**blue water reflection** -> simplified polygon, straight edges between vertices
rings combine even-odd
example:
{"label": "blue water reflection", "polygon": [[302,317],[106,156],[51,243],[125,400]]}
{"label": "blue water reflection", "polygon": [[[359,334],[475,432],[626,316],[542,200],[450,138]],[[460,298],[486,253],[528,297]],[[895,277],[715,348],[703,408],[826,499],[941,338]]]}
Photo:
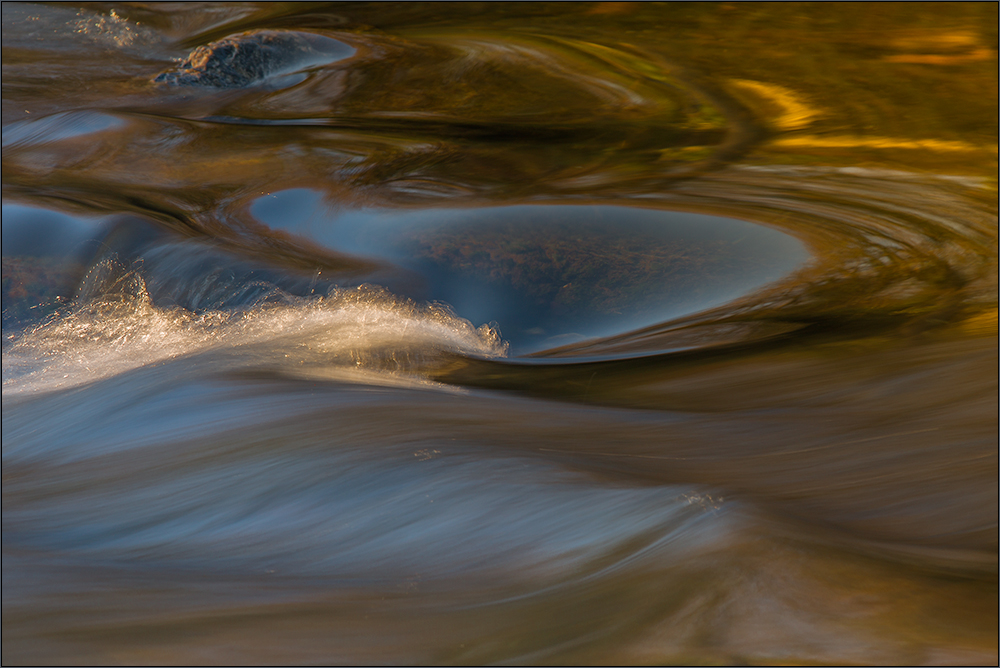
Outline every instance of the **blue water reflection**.
{"label": "blue water reflection", "polygon": [[445,302],[476,325],[495,321],[517,355],[597,337],[608,336],[667,321],[720,305],[747,294],[788,274],[809,258],[802,242],[774,229],[744,221],[695,213],[603,205],[523,205],[457,209],[447,208],[413,210],[339,209],[327,205],[317,190],[293,189],[260,196],[250,208],[254,217],[274,229],[294,233],[338,251],[383,259],[421,275],[425,283],[411,285],[410,296]]}

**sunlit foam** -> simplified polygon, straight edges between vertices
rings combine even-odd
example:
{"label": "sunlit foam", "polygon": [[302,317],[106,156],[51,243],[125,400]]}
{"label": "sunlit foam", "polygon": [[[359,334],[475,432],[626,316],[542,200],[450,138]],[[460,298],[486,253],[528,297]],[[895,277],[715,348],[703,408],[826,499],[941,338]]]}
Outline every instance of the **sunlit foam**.
{"label": "sunlit foam", "polygon": [[440,305],[421,305],[372,286],[335,290],[326,295],[302,298],[289,297],[284,303],[263,303],[240,310],[195,312],[179,308],[159,308],[150,301],[142,278],[132,273],[115,296],[90,300],[7,342],[3,354],[3,394],[37,392],[74,386],[187,355],[216,351],[234,351],[236,356],[214,361],[222,368],[278,368],[316,377],[332,374],[322,367],[351,368],[384,375],[420,375],[421,366],[443,352],[482,357],[504,356],[506,348],[496,331],[487,326],[477,328]]}

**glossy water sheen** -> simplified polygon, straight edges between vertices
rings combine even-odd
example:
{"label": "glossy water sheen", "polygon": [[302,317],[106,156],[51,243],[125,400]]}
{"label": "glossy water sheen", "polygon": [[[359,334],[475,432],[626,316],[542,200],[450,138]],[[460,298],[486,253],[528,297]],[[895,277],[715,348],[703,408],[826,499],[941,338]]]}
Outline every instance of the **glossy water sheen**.
{"label": "glossy water sheen", "polygon": [[[997,664],[997,23],[996,4],[819,3],[141,4],[3,5],[3,664],[545,664],[726,663]],[[291,31],[303,51],[242,81],[193,86],[169,76],[195,48],[256,31]]]}
{"label": "glossy water sheen", "polygon": [[252,215],[271,228],[296,233],[330,248],[384,260],[414,272],[411,279],[392,287],[415,298],[444,301],[473,322],[493,322],[517,354],[629,331],[722,305],[783,277],[808,258],[801,243],[792,237],[759,225],[712,216],[647,209],[592,205],[514,206],[473,209],[362,210],[328,211],[322,204],[320,194],[309,190],[293,190],[262,196],[250,206]]}

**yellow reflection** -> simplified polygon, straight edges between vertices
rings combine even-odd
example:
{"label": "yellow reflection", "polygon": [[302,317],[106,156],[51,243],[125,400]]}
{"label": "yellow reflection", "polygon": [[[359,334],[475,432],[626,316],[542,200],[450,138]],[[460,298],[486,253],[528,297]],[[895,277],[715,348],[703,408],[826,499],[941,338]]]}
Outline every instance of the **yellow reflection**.
{"label": "yellow reflection", "polygon": [[947,65],[958,64],[973,61],[987,60],[995,56],[994,52],[988,48],[982,47],[968,53],[955,55],[929,54],[902,54],[884,57],[884,61],[896,63],[909,63],[924,64]]}
{"label": "yellow reflection", "polygon": [[819,111],[805,104],[797,94],[786,88],[777,85],[742,79],[731,79],[731,83],[741,89],[747,91],[775,104],[782,110],[777,117],[769,119],[774,126],[781,130],[791,130],[800,129],[808,125],[820,115]]}
{"label": "yellow reflection", "polygon": [[959,30],[950,32],[934,31],[904,31],[890,40],[890,44],[895,48],[902,50],[953,49],[979,45],[979,39],[974,32],[966,30]]}
{"label": "yellow reflection", "polygon": [[976,34],[970,31],[935,32],[904,33],[889,42],[897,50],[910,52],[882,57],[886,62],[946,65],[957,64],[974,61],[987,60],[995,56],[994,50],[982,46]]}
{"label": "yellow reflection", "polygon": [[975,335],[996,335],[998,331],[998,309],[994,308],[985,312],[976,315],[966,320],[962,323],[962,327],[968,332]]}
{"label": "yellow reflection", "polygon": [[918,149],[945,152],[954,152],[988,150],[997,151],[997,146],[978,146],[967,142],[930,139],[913,139],[881,137],[834,136],[803,135],[799,136],[783,137],[775,140],[771,143],[777,146],[794,147],[839,148],[863,147],[868,148],[887,148]]}

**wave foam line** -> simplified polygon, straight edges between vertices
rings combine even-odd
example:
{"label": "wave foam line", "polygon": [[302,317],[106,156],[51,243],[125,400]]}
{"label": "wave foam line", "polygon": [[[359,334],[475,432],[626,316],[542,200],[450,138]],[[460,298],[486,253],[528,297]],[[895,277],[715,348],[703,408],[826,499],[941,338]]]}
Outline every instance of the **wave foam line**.
{"label": "wave foam line", "polygon": [[247,351],[234,357],[236,366],[332,365],[393,373],[419,374],[422,359],[444,352],[480,357],[505,356],[507,348],[496,330],[486,324],[477,328],[442,305],[422,305],[371,286],[333,290],[327,295],[301,298],[289,297],[282,303],[261,303],[233,311],[212,310],[197,314],[183,308],[160,308],[153,304],[140,277],[132,275],[132,288],[120,295],[85,302],[7,343],[3,352],[3,395],[67,388],[191,354],[213,351]]}

